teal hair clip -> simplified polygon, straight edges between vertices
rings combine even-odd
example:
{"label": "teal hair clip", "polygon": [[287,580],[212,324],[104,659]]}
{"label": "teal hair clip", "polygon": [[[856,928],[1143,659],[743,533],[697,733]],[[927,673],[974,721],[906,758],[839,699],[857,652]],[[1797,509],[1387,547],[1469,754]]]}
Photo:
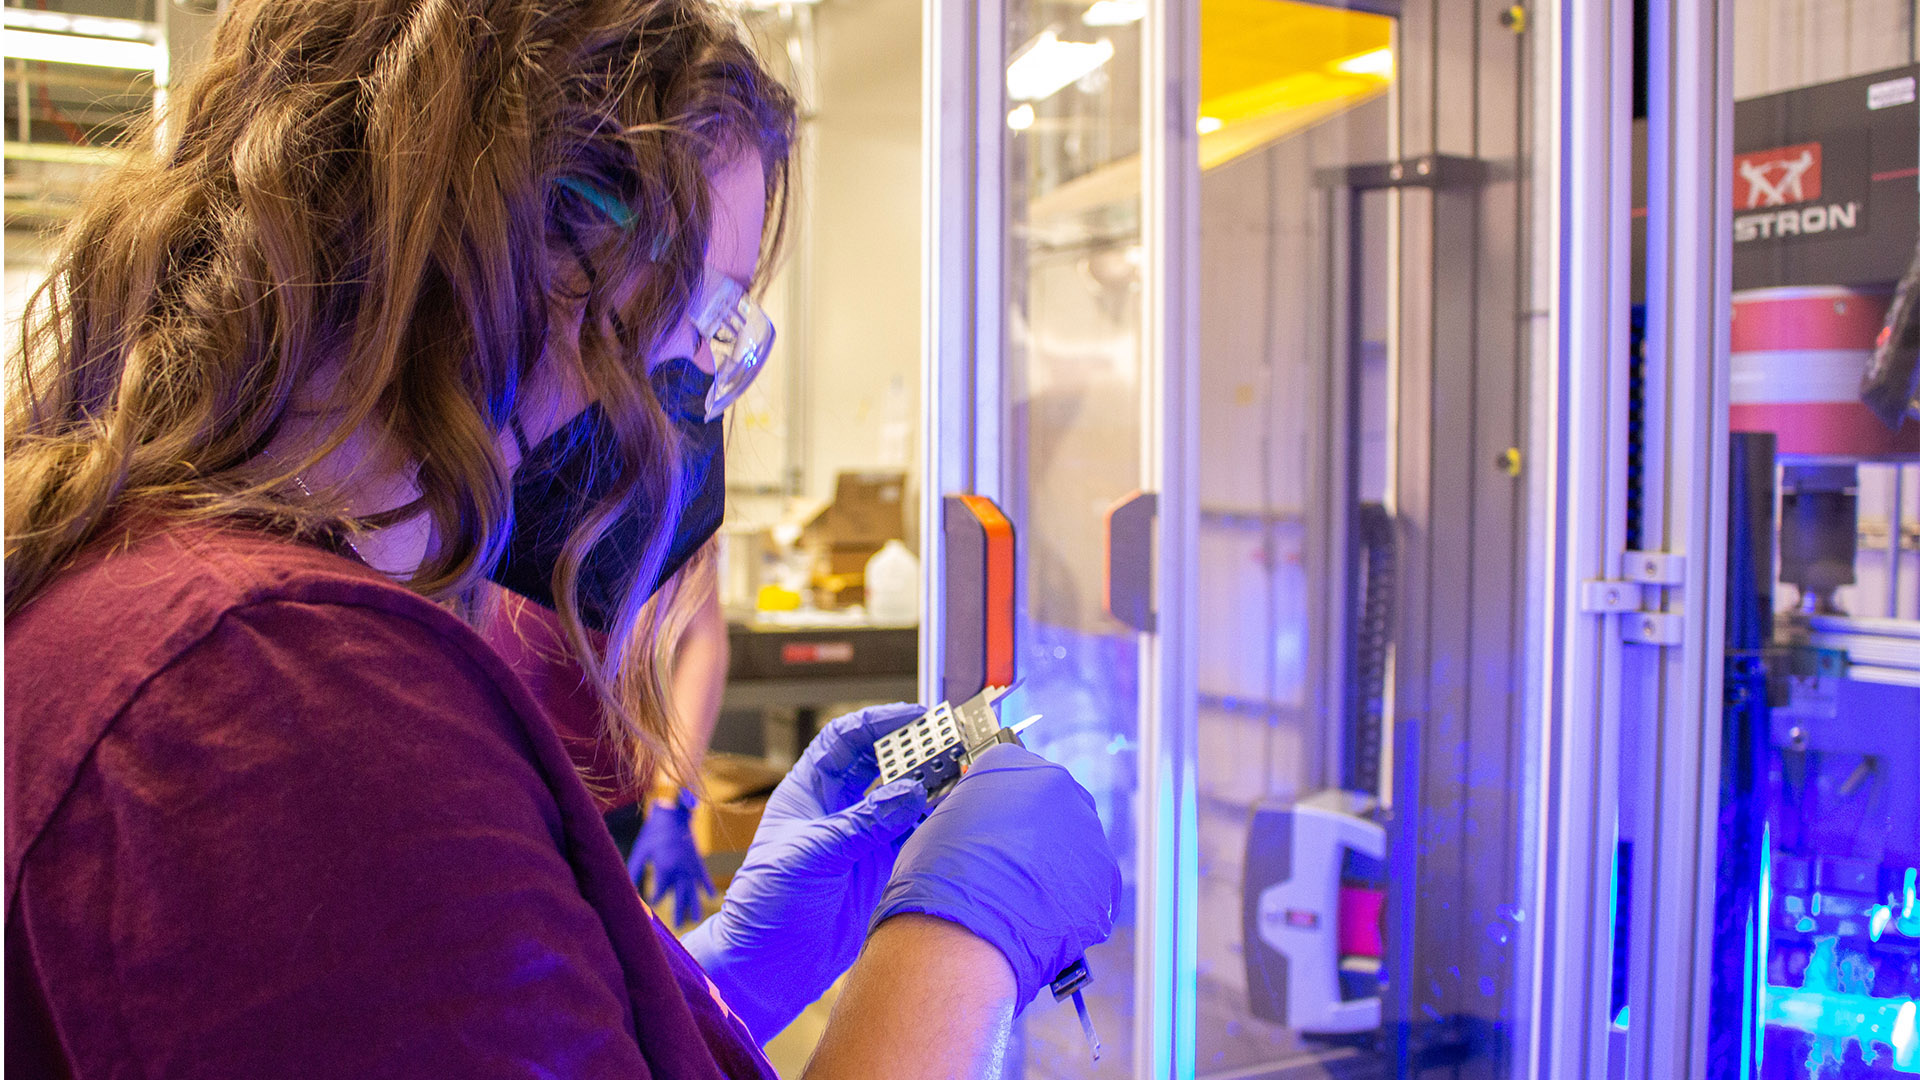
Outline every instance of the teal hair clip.
{"label": "teal hair clip", "polygon": [[598,209],[623,230],[631,229],[638,218],[633,210],[614,197],[585,181],[572,177],[559,177],[554,182],[557,186],[576,195]]}
{"label": "teal hair clip", "polygon": [[[630,231],[639,219],[631,208],[613,196],[585,181],[572,177],[559,177],[554,182],[557,186],[581,198],[600,211],[624,231]],[[649,261],[657,261],[665,253],[669,238],[665,233],[655,236],[649,256]]]}

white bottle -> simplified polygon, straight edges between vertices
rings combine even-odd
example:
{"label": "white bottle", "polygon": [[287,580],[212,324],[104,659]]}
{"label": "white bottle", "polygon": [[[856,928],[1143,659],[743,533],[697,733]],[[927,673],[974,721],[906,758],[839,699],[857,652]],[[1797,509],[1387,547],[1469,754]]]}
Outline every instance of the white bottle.
{"label": "white bottle", "polygon": [[919,561],[899,539],[891,539],[866,564],[864,578],[865,604],[869,617],[874,623],[893,625],[917,624],[919,616]]}

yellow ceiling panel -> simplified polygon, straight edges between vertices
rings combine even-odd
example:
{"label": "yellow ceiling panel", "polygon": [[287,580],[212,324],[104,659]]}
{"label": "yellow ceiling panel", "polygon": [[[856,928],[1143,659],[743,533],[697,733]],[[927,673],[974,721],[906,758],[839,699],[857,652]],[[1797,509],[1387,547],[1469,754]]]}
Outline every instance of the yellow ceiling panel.
{"label": "yellow ceiling panel", "polygon": [[1201,92],[1204,115],[1212,115],[1203,104],[1244,94],[1292,74],[1328,71],[1345,59],[1391,47],[1392,21],[1389,17],[1288,0],[1201,0]]}
{"label": "yellow ceiling panel", "polygon": [[[1376,97],[1388,88],[1393,78],[1392,18],[1293,0],[1201,0],[1201,42],[1200,165],[1209,170]],[[1029,210],[1036,220],[1080,212],[1138,195],[1139,168],[1138,156],[1129,156],[1094,169],[1037,198]]]}

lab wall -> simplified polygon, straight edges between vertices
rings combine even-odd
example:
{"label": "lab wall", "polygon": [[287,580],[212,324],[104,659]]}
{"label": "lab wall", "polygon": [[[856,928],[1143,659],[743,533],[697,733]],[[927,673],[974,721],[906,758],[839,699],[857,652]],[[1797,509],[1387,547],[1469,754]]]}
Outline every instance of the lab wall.
{"label": "lab wall", "polygon": [[1734,96],[1739,99],[1823,83],[1906,64],[1913,54],[1913,34],[1920,5],[1911,0],[1738,0],[1733,4]]}
{"label": "lab wall", "polygon": [[785,254],[767,290],[767,306],[780,332],[773,359],[733,421],[727,466],[734,497],[729,519],[738,526],[765,523],[783,512],[788,494],[826,501],[841,471],[912,468],[919,413],[921,156],[920,5],[914,0],[841,0],[804,9],[783,23],[761,27],[762,48],[775,63],[783,61],[804,108]]}
{"label": "lab wall", "polygon": [[[0,350],[11,356],[20,344],[25,311],[32,294],[45,279],[51,255],[49,240],[36,230],[8,228],[5,235],[4,276],[4,321],[0,323]],[[12,397],[14,368],[9,364],[6,368],[6,393]]]}

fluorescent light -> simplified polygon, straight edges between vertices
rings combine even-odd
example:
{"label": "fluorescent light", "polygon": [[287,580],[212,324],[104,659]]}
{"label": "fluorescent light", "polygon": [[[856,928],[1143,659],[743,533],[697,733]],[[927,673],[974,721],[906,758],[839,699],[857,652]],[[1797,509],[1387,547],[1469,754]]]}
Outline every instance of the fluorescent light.
{"label": "fluorescent light", "polygon": [[1035,110],[1031,104],[1023,103],[1009,112],[1007,116],[1007,123],[1009,128],[1016,131],[1023,131],[1032,127],[1036,119]]}
{"label": "fluorescent light", "polygon": [[117,165],[127,159],[127,151],[113,147],[83,146],[66,143],[36,142],[29,143],[6,140],[0,152],[8,161],[33,161],[72,165],[107,166]]}
{"label": "fluorescent light", "polygon": [[0,51],[6,58],[156,72],[165,62],[164,50],[158,45],[135,41],[45,33],[8,28],[0,31]]}
{"label": "fluorescent light", "polygon": [[1224,126],[1224,122],[1219,118],[1207,116],[1201,116],[1198,120],[1196,127],[1199,134],[1205,135],[1218,131]]}
{"label": "fluorescent light", "polygon": [[1082,21],[1086,26],[1105,27],[1126,25],[1143,20],[1146,13],[1146,0],[1096,0],[1082,16]]}
{"label": "fluorescent light", "polygon": [[1385,79],[1392,78],[1394,71],[1394,56],[1390,46],[1352,55],[1333,64],[1334,70],[1353,75],[1371,76]]}
{"label": "fluorescent light", "polygon": [[1008,65],[1006,78],[1009,97],[1016,101],[1032,101],[1044,99],[1093,72],[1113,57],[1115,51],[1111,41],[1104,39],[1093,43],[1061,41],[1052,29],[1043,32],[1020,51]]}
{"label": "fluorescent light", "polygon": [[20,8],[6,7],[0,15],[0,23],[7,27],[52,33],[155,42],[160,41],[160,29],[157,23],[128,19],[77,15]]}

